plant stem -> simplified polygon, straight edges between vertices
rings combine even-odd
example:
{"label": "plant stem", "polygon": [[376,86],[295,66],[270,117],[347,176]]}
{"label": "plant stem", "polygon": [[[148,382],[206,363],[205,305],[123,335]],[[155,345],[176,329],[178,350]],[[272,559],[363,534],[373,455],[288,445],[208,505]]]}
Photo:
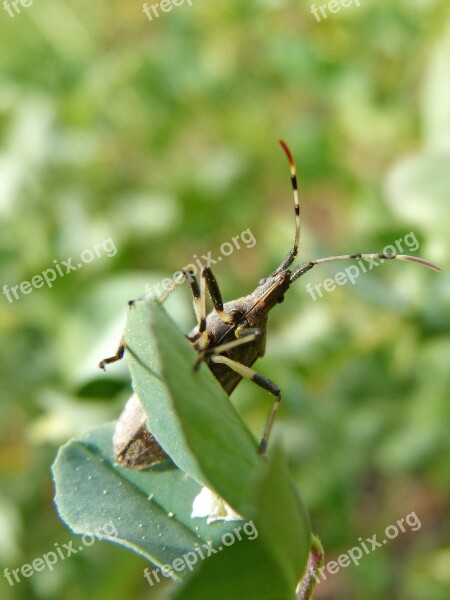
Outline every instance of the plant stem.
{"label": "plant stem", "polygon": [[321,543],[318,537],[312,534],[311,539],[311,548],[305,572],[297,587],[296,594],[297,600],[311,600],[313,591],[317,582],[319,581],[316,575],[317,571],[324,564],[324,551]]}

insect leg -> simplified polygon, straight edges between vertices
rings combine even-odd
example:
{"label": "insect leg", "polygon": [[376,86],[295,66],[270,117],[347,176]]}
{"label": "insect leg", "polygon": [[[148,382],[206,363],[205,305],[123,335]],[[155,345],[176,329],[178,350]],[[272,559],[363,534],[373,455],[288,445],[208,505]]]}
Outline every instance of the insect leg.
{"label": "insect leg", "polygon": [[196,278],[193,272],[189,271],[183,271],[183,273],[190,289],[192,297],[193,305],[194,310],[198,324],[200,324],[202,308],[201,305],[201,298],[200,289]]}
{"label": "insect leg", "polygon": [[216,312],[222,321],[226,323],[234,323],[234,317],[224,312],[223,306],[223,302],[221,293],[217,282],[210,268],[208,267],[202,270],[202,277],[205,277],[206,284]]}
{"label": "insect leg", "polygon": [[166,291],[160,296],[159,300],[160,303],[164,303],[166,299],[170,296],[177,287],[177,286],[181,284],[186,280],[188,281],[189,285],[191,285],[192,281],[196,281],[194,274],[189,271],[183,270],[183,274],[181,277],[173,279],[172,282]]}
{"label": "insect leg", "polygon": [[[159,300],[161,303],[165,301],[170,294],[174,291],[179,284],[187,280],[193,297],[194,310],[195,310],[198,321],[200,322],[201,305],[200,300],[200,290],[196,278],[191,272],[183,271],[182,278],[174,279],[170,287]],[[99,362],[99,368],[106,372],[106,365],[110,364],[122,359],[126,348],[125,335],[123,334],[119,343],[116,353],[112,356],[104,359]],[[137,300],[132,300],[128,303],[130,308],[133,307],[136,302],[154,300],[154,297],[150,294],[145,294]]]}
{"label": "insect leg", "polygon": [[207,326],[206,319],[206,280],[203,270],[199,288],[195,278],[191,275],[188,279],[189,283],[193,279],[195,283],[191,290],[194,297],[194,305],[197,317],[198,325],[198,330],[196,334],[188,338],[191,343],[198,343],[201,350],[207,347],[209,340],[209,336],[206,330]]}
{"label": "insect leg", "polygon": [[202,361],[211,356],[217,355],[241,345],[246,344],[253,341],[262,335],[263,332],[258,328],[248,328],[242,331],[239,338],[202,351],[199,354],[199,356],[194,366],[194,370],[197,370]]}
{"label": "insect leg", "polygon": [[[195,299],[196,292],[198,295],[198,313],[196,309],[198,321],[198,332],[193,336],[189,338],[191,342],[200,342],[202,348],[206,348],[208,344],[208,335],[206,331],[206,287],[210,295],[216,312],[221,320],[230,324],[234,321],[234,317],[226,314],[223,308],[223,302],[220,290],[216,280],[210,268],[203,268],[201,274],[201,288],[199,291],[197,285],[197,292],[192,291]],[[196,364],[196,369],[203,359],[203,355]]]}
{"label": "insect leg", "polygon": [[104,359],[99,362],[99,368],[106,372],[106,365],[113,363],[123,358],[126,346],[125,340],[125,336],[123,334],[118,346],[116,353],[112,356]]}
{"label": "insect leg", "polygon": [[268,441],[279,405],[281,401],[281,391],[272,381],[256,372],[256,371],[238,362],[221,355],[211,357],[212,361],[216,363],[224,364],[236,372],[243,377],[249,379],[264,389],[268,391],[276,397],[275,401],[268,418],[259,447],[259,453],[263,454],[266,450]]}

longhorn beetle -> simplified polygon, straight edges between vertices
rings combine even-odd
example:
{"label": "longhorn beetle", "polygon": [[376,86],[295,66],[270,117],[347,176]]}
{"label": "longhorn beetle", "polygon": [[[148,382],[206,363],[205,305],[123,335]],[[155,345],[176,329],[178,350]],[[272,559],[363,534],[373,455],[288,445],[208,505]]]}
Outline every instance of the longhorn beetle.
{"label": "longhorn beetle", "polygon": [[[193,273],[185,270],[179,278],[174,280],[169,288],[159,299],[163,303],[181,282],[187,281],[191,292],[198,325],[186,336],[198,354],[194,369],[204,361],[229,396],[243,378],[249,379],[276,397],[266,424],[259,447],[261,455],[265,452],[275,417],[281,401],[281,391],[275,383],[251,368],[257,359],[264,355],[266,340],[266,331],[269,311],[277,304],[281,303],[291,284],[317,265],[329,262],[348,259],[375,259],[412,261],[439,271],[439,267],[421,258],[405,255],[381,253],[363,254],[359,253],[338,255],[313,260],[291,267],[298,254],[300,235],[300,206],[295,164],[290,150],[284,140],[279,140],[289,162],[295,213],[295,236],[292,248],[276,270],[260,281],[255,290],[245,297],[224,304],[218,284],[210,268],[202,268],[199,283]],[[145,426],[146,418],[138,397],[133,396],[119,419],[115,440],[116,459],[124,465],[136,468],[145,468],[159,462],[167,456]],[[101,361],[98,366],[104,370],[107,364],[117,361],[123,357],[126,345],[123,337],[115,355]],[[214,309],[207,315],[206,302],[206,288],[211,298]],[[135,429],[130,430],[130,417]],[[148,300],[149,296],[143,296],[138,300]],[[137,301],[129,301],[130,308]]]}

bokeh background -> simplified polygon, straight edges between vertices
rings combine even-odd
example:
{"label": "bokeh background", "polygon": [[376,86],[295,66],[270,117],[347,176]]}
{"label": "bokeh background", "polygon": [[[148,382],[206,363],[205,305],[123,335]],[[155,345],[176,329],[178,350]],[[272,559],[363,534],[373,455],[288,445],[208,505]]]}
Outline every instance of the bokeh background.
{"label": "bokeh background", "polygon": [[[126,364],[114,365],[102,376],[96,363],[114,349],[125,321],[127,301],[208,251],[218,256],[220,245],[250,227],[258,243],[224,259],[214,270],[226,300],[249,293],[289,250],[294,226],[288,166],[276,140],[286,138],[296,158],[303,205],[301,259],[344,252],[377,251],[412,231],[421,245],[416,253],[442,265],[440,274],[409,263],[387,263],[313,302],[305,283],[317,284],[349,264],[319,266],[296,283],[271,318],[267,354],[257,368],[278,383],[285,394],[275,432],[289,453],[292,470],[330,560],[400,519],[414,510],[422,524],[418,532],[409,531],[317,586],[316,600],[360,599],[439,600],[448,598],[450,563],[447,511],[449,474],[449,339],[450,49],[450,12],[447,0],[364,0],[316,22],[308,2],[276,0],[187,2],[150,22],[137,1],[36,0],[13,17],[1,10],[0,163],[0,228],[1,285],[17,285],[59,262],[112,237],[118,253],[102,257],[11,303],[0,297],[0,435],[0,566],[14,569],[75,538],[57,518],[49,469],[59,445],[96,425],[117,418],[131,390]],[[146,562],[122,548],[100,541],[89,549],[11,587],[0,577],[2,599],[162,598],[169,586],[150,587],[141,574]],[[254,385],[243,381],[232,399],[256,436],[260,433],[272,400]],[[166,304],[185,332],[194,324],[187,291],[181,288]]]}

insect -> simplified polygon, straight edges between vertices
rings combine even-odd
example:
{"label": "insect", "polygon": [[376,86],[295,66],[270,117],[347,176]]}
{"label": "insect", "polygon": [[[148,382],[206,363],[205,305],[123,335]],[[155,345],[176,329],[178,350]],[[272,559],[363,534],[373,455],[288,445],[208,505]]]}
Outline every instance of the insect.
{"label": "insect", "polygon": [[[242,379],[249,379],[274,396],[274,403],[267,420],[259,446],[259,451],[262,455],[266,450],[270,435],[281,400],[281,391],[275,383],[252,368],[256,360],[264,355],[269,311],[281,302],[292,284],[315,266],[330,262],[349,259],[377,259],[411,261],[439,271],[439,267],[423,259],[414,256],[383,253],[358,253],[337,255],[308,261],[292,267],[297,256],[300,238],[300,205],[295,163],[291,151],[284,141],[280,139],[280,144],[286,155],[289,163],[295,215],[295,233],[293,246],[281,263],[268,277],[261,279],[255,290],[247,296],[224,304],[218,284],[210,268],[202,268],[199,282],[192,272],[186,270],[159,299],[163,303],[180,283],[187,282],[191,292],[197,324],[187,337],[198,354],[195,369],[204,361],[229,396]],[[144,410],[137,397],[133,395],[119,420],[114,441],[117,461],[126,466],[145,468],[161,461],[166,455],[145,425],[146,419]],[[105,371],[106,365],[122,359],[126,345],[123,337],[116,354],[101,361],[98,366]],[[207,314],[207,290],[212,301],[213,310]],[[130,419],[134,420],[134,425],[130,427]],[[136,301],[130,301],[130,307]],[[140,300],[149,299],[144,296]]]}

